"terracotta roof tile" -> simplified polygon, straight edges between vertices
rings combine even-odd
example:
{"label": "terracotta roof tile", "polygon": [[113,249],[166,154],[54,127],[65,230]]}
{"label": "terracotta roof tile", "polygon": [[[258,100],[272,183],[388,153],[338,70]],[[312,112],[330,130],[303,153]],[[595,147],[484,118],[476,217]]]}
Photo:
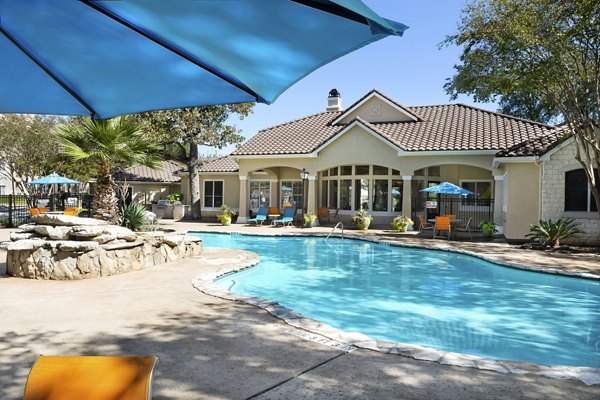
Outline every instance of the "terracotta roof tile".
{"label": "terracotta roof tile", "polygon": [[210,161],[202,165],[199,172],[237,172],[239,169],[239,165],[236,159],[229,156],[225,156]]}
{"label": "terracotta roof tile", "polygon": [[131,167],[118,171],[114,174],[114,178],[116,181],[139,182],[158,182],[165,183],[180,182],[181,178],[173,173],[184,168],[184,166],[171,160],[160,161],[158,168],[154,169],[144,166],[137,166]]}
{"label": "terracotta roof tile", "polygon": [[[554,137],[553,132],[559,128],[543,124],[460,104],[404,107],[422,120],[421,121],[372,123],[366,125],[402,149],[409,152],[418,151],[501,150],[545,136]],[[232,155],[310,154],[347,125],[341,124],[333,126],[330,123],[344,112],[322,112],[262,130],[235,151]]]}
{"label": "terracotta roof tile", "polygon": [[496,154],[496,157],[522,157],[541,156],[562,142],[564,138],[564,129],[558,129],[546,135],[537,137],[517,144],[501,151]]}

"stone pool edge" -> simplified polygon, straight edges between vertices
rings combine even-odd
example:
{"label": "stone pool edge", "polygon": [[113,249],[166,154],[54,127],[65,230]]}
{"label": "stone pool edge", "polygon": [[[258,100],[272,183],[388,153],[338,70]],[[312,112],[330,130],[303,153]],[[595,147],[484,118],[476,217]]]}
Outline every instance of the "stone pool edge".
{"label": "stone pool edge", "polygon": [[[227,300],[237,301],[258,307],[295,328],[301,329],[357,348],[371,350],[387,354],[393,354],[412,358],[417,360],[435,362],[445,365],[480,369],[504,373],[531,374],[552,378],[578,380],[587,385],[600,385],[600,368],[564,366],[552,366],[504,360],[498,360],[467,354],[442,351],[413,344],[379,341],[361,333],[341,331],[327,324],[303,316],[299,313],[276,302],[257,297],[238,294],[223,289],[214,284],[214,280],[224,275],[241,271],[255,266],[261,261],[258,254],[243,250],[236,250],[239,254],[239,261],[231,265],[223,265],[215,271],[203,272],[192,280],[193,287],[205,294]],[[447,249],[458,253],[472,255],[498,264],[498,262],[463,250]],[[380,242],[384,241],[368,238],[360,238],[352,237],[352,239]],[[394,242],[385,242],[391,245],[403,246]],[[293,236],[324,236],[318,234]],[[414,247],[427,248],[422,246],[410,245],[404,247]],[[540,268],[532,271],[547,272]],[[292,236],[290,235],[274,235],[278,236]]]}

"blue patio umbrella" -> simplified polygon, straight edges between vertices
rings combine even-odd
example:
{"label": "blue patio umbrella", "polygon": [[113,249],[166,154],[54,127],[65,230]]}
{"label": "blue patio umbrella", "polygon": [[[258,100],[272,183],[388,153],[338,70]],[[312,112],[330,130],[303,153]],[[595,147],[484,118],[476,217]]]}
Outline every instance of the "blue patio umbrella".
{"label": "blue patio umbrella", "polygon": [[440,194],[449,194],[468,195],[475,194],[468,190],[455,185],[449,182],[443,182],[431,187],[420,190],[422,192],[426,192]]}
{"label": "blue patio umbrella", "polygon": [[402,36],[407,26],[380,17],[359,0],[96,0],[0,0],[0,113],[26,113],[72,115],[89,115],[97,119],[151,110],[231,103],[252,102],[271,103],[286,89],[309,73],[329,62],[361,47],[390,35]]}
{"label": "blue patio umbrella", "polygon": [[77,184],[81,182],[63,177],[55,173],[49,175],[29,182],[29,184],[38,185],[43,185],[64,184]]}

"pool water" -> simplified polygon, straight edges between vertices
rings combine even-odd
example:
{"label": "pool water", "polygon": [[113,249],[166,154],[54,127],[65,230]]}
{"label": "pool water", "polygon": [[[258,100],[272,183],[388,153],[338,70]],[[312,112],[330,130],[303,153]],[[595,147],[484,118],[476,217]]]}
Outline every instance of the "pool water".
{"label": "pool water", "polygon": [[506,268],[473,257],[447,252],[393,246],[357,240],[331,238],[326,241],[321,237],[263,237],[240,235],[195,233],[203,239],[205,247],[220,247],[244,249],[258,253],[262,261],[256,267],[220,278],[214,283],[233,292],[269,299],[311,318],[348,332],[359,332],[380,340],[416,344],[444,351],[472,354],[492,358],[555,365],[600,367],[600,282]]}

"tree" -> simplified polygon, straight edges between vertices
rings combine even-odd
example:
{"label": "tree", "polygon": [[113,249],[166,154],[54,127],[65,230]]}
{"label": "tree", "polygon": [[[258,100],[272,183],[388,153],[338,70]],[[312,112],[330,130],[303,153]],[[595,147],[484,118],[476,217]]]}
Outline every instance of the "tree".
{"label": "tree", "polygon": [[94,217],[106,220],[112,223],[117,223],[119,219],[117,207],[117,200],[114,192],[115,186],[113,175],[115,168],[136,165],[156,166],[159,159],[158,154],[159,146],[144,134],[136,120],[131,117],[120,117],[109,120],[95,120],[87,118],[80,119],[59,126],[56,131],[59,141],[59,149],[62,154],[68,157],[74,162],[83,161],[97,164],[98,172],[95,187],[95,195],[92,205]]}
{"label": "tree", "polygon": [[164,147],[166,154],[186,164],[188,168],[189,176],[190,197],[192,220],[201,219],[199,169],[202,157],[199,153],[198,145],[221,148],[231,144],[241,143],[244,139],[234,125],[227,123],[233,113],[242,119],[251,113],[254,103],[209,106],[191,108],[155,111],[139,114],[138,118],[146,125],[147,134],[155,137]]}
{"label": "tree", "polygon": [[24,193],[28,193],[26,183],[33,179],[53,172],[55,167],[54,162],[58,147],[58,143],[52,132],[55,126],[62,121],[59,117],[9,114],[0,116],[0,163],[4,165],[0,172],[8,178]]}
{"label": "tree", "polygon": [[600,2],[596,0],[472,0],[465,6],[456,34],[446,37],[445,44],[455,44],[463,47],[459,65],[455,65],[456,73],[445,86],[446,91],[454,98],[460,93],[472,94],[476,101],[491,101],[499,99],[503,110],[526,118],[546,121],[565,122],[576,143],[576,159],[581,165],[587,177],[600,213],[600,198],[599,185],[594,176],[594,169],[600,169]]}

